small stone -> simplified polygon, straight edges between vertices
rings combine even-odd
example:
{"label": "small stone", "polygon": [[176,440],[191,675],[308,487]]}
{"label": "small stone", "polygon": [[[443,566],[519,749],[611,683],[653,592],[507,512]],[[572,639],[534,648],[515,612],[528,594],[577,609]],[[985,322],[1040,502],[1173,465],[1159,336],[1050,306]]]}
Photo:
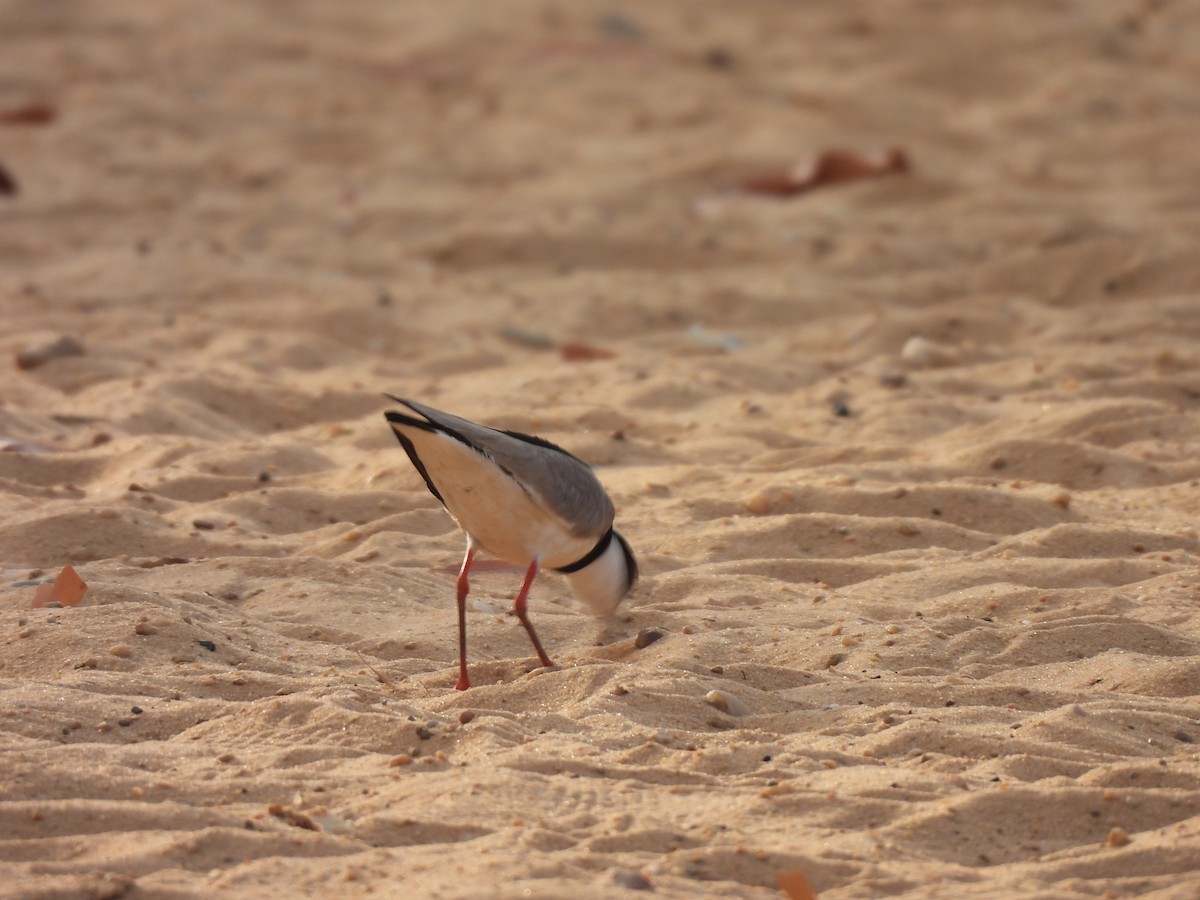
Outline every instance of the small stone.
{"label": "small stone", "polygon": [[133,724],[133,719],[129,717],[122,717],[117,719],[117,724],[122,727],[127,727]]}
{"label": "small stone", "polygon": [[1113,827],[1108,833],[1106,841],[1107,846],[1112,847],[1122,847],[1128,845],[1131,840],[1127,833],[1122,829],[1118,827]]}
{"label": "small stone", "polygon": [[134,628],[135,634],[146,636],[157,634],[158,629],[153,625],[148,622],[138,622]]}
{"label": "small stone", "polygon": [[717,70],[727,70],[734,67],[735,61],[730,51],[722,47],[710,47],[703,55],[704,64],[710,68]]}
{"label": "small stone", "polygon": [[900,354],[904,361],[919,367],[952,365],[961,361],[961,353],[957,348],[938,343],[918,335],[911,338],[903,345]]}
{"label": "small stone", "polygon": [[388,763],[388,767],[393,767],[406,766],[412,764],[413,760],[412,756],[406,753],[403,753],[391,758]]}
{"label": "small stone", "polygon": [[428,728],[423,726],[419,726],[415,729],[415,733],[420,740],[429,740],[434,736],[433,732]]}
{"label": "small stone", "polygon": [[218,762],[227,764],[233,762],[236,758],[234,754],[230,752],[225,752],[218,755],[217,758]]}
{"label": "small stone", "polygon": [[615,885],[627,890],[652,891],[654,887],[644,874],[638,871],[626,869],[617,869],[612,872],[612,880]]}
{"label": "small stone", "polygon": [[16,364],[19,369],[28,370],[39,367],[55,359],[83,355],[85,351],[84,346],[78,339],[68,336],[61,336],[56,339],[18,352],[16,359]]}
{"label": "small stone", "polygon": [[644,649],[665,636],[661,630],[653,628],[645,628],[640,631],[636,637],[634,642],[637,649]]}
{"label": "small stone", "polygon": [[472,721],[475,717],[475,713],[469,710],[465,710],[460,713],[459,718],[460,724],[465,725]]}
{"label": "small stone", "polygon": [[732,716],[743,716],[750,715],[751,711],[744,702],[731,693],[723,690],[718,689],[707,692],[703,700],[710,705]]}
{"label": "small stone", "polygon": [[210,652],[216,652],[216,647],[215,642],[208,640],[197,640],[197,644]]}
{"label": "small stone", "polygon": [[765,494],[761,492],[757,492],[746,500],[745,505],[748,511],[754,515],[759,516],[770,514],[772,507],[771,499]]}
{"label": "small stone", "polygon": [[108,653],[114,656],[121,658],[129,657],[132,653],[132,649],[126,645],[122,644],[117,644],[109,648]]}
{"label": "small stone", "polygon": [[216,524],[211,521],[203,519],[194,519],[191,525],[198,530],[212,530],[216,528]]}

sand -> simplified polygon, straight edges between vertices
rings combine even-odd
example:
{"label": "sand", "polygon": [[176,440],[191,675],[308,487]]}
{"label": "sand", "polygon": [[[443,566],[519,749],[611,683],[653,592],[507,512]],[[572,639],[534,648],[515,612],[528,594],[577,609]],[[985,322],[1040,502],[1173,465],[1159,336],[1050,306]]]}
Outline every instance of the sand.
{"label": "sand", "polygon": [[[1182,2],[599,2],[3,2],[0,12],[0,160],[14,190],[0,197],[0,888],[3,898],[196,897],[769,897],[813,891],[825,898],[1195,897],[1200,894],[1200,356],[1200,65],[1200,7]],[[542,671],[509,608],[520,572],[480,571],[469,615],[473,689],[457,693],[453,576],[464,542],[386,428],[384,390],[560,443],[596,467],[643,568],[638,588],[610,621],[581,612],[559,575],[536,582],[530,612],[557,667]],[[738,190],[836,149],[863,155],[901,148],[911,170],[781,197]],[[71,563],[90,587],[80,607],[32,608],[35,585]],[[567,341],[604,359],[564,359]]]}

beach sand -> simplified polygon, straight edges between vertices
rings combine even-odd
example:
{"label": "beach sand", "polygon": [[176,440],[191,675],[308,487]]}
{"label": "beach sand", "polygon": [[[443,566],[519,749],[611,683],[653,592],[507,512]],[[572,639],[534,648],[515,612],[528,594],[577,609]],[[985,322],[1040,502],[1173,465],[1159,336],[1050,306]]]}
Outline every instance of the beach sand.
{"label": "beach sand", "polygon": [[[1180,2],[599,2],[55,2],[1,0],[0,14],[0,340],[0,897],[21,897],[658,897],[991,898],[1195,897],[1200,894],[1200,355],[1200,7]],[[536,581],[530,614],[558,667],[542,671],[509,607],[522,576],[512,568],[479,572],[468,617],[474,688],[458,693],[453,579],[464,541],[386,428],[384,391],[557,442],[596,467],[643,569],[636,590],[610,621],[589,617],[554,573]],[[783,195],[751,191],[832,149],[870,156],[895,146],[909,170]],[[71,564],[90,587],[79,607],[33,608],[35,585]]]}

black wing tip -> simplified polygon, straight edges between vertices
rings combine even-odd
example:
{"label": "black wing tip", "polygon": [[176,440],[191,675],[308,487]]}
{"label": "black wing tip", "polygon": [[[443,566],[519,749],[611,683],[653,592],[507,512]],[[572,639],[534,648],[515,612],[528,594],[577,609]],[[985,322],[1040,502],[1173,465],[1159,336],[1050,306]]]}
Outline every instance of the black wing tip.
{"label": "black wing tip", "polygon": [[432,423],[424,419],[419,419],[407,414],[392,410],[384,411],[385,420],[394,425],[405,425],[415,427],[427,431],[433,431],[438,430]]}
{"label": "black wing tip", "polygon": [[417,418],[408,413],[392,410],[387,410],[383,413],[387,421],[394,425],[404,425],[418,428],[426,431],[443,430],[431,421],[427,415],[416,405],[408,399],[384,392],[383,396],[404,406],[421,417]]}
{"label": "black wing tip", "polygon": [[[386,410],[383,415],[392,427],[393,432],[415,468],[422,478],[432,495],[445,506],[444,498],[436,486],[424,464],[420,458],[412,441],[398,426],[406,426],[429,432],[435,432],[441,430],[430,421],[393,410]],[[409,402],[397,396],[386,393],[383,395],[418,412]]]}
{"label": "black wing tip", "polygon": [[[415,468],[433,496],[445,507],[445,500],[436,486],[424,464],[421,460],[411,439],[398,429],[393,428],[393,432]],[[435,430],[427,423],[416,420],[411,420],[411,424],[426,428],[431,431]],[[389,413],[389,422],[392,420]]]}

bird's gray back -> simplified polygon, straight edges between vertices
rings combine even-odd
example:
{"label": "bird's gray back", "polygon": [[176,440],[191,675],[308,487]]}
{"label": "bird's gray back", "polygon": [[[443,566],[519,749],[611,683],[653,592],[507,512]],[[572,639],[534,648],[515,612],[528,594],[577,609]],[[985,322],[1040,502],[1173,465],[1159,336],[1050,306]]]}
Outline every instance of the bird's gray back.
{"label": "bird's gray back", "polygon": [[499,431],[406,399],[406,404],[436,425],[458,435],[495,461],[581,536],[600,535],[612,525],[616,513],[611,500],[591,469],[583,462],[555,445]]}

